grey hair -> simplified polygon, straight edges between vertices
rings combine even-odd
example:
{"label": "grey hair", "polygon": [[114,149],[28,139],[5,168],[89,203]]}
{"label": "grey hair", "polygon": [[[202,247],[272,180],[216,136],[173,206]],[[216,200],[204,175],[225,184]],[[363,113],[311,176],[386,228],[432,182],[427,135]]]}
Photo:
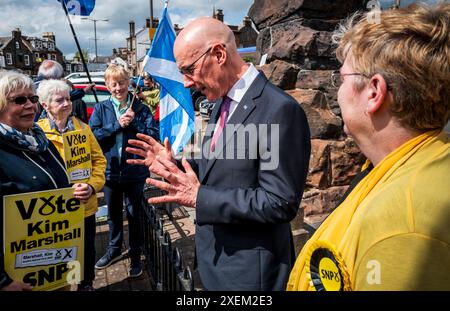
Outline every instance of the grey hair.
{"label": "grey hair", "polygon": [[[355,24],[366,16],[367,15],[363,12],[357,11],[344,20],[339,24],[335,30],[332,35],[332,43],[337,45],[338,46],[339,46],[346,32],[350,30]],[[344,62],[346,56],[350,50],[351,49],[351,45],[349,42],[343,49],[343,54],[342,52],[343,60],[340,54],[338,52],[337,56],[338,60],[342,63]]]}
{"label": "grey hair", "polygon": [[7,104],[7,99],[10,94],[15,91],[24,89],[31,90],[35,93],[34,85],[33,81],[27,76],[23,74],[16,71],[9,71],[5,70],[0,72],[0,111],[3,111]]}
{"label": "grey hair", "polygon": [[41,82],[40,82],[39,86],[37,90],[37,94],[40,98],[40,102],[48,104],[51,100],[54,95],[58,93],[65,92],[70,93],[71,89],[69,85],[63,81],[61,80],[45,80]]}
{"label": "grey hair", "polygon": [[38,73],[38,78],[41,79],[61,79],[64,74],[64,71],[62,65],[55,61],[51,60],[46,60],[39,66]]}

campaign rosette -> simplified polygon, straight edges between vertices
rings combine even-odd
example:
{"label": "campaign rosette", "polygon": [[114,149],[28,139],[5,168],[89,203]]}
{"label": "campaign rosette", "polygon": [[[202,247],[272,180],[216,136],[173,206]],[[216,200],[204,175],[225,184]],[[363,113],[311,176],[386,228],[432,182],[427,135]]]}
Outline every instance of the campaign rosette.
{"label": "campaign rosette", "polygon": [[351,291],[351,284],[348,272],[344,262],[337,250],[331,244],[324,241],[316,241],[309,248],[306,260],[306,272],[310,282],[310,286],[317,291]]}

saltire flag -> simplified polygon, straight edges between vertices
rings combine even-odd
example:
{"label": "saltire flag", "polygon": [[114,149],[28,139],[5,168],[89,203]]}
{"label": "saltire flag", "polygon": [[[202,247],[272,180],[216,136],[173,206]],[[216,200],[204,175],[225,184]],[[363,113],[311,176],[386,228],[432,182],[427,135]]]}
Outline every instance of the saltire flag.
{"label": "saltire flag", "polygon": [[189,141],[194,132],[195,124],[195,118],[191,95],[189,89],[184,88],[182,75],[178,70],[173,52],[173,48],[176,35],[169,16],[166,4],[150,48],[143,62],[143,67],[144,71],[149,73],[161,85],[160,96],[160,138],[162,142],[168,136],[174,155],[178,154]]}
{"label": "saltire flag", "polygon": [[[64,2],[70,15],[74,15],[89,16],[93,10],[95,6],[95,0],[64,0]],[[58,0],[59,3],[62,0]]]}

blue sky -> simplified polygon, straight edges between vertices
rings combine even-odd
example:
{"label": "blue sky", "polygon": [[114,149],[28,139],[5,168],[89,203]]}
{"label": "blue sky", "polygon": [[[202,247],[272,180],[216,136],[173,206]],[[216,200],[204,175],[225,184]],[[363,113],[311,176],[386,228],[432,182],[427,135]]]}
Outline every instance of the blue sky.
{"label": "blue sky", "polygon": [[[43,32],[54,32],[57,45],[69,59],[77,49],[66,19],[61,7],[57,0],[0,0],[0,36],[10,36],[13,29],[17,27],[21,28],[24,35],[41,37]],[[144,26],[145,20],[150,14],[150,0],[96,0],[96,5],[90,17],[97,19],[109,19],[109,22],[97,22],[97,38],[102,39],[97,42],[99,55],[111,55],[113,48],[126,46],[126,38],[129,32],[128,27],[128,22],[133,19],[136,24],[136,32]],[[194,18],[202,16],[211,16],[214,6],[223,10],[225,23],[233,25],[240,25],[244,16],[246,16],[253,0],[170,0],[169,5],[169,12],[173,23],[177,23],[181,26],[185,25]],[[91,55],[95,53],[93,21],[81,21],[74,26],[81,46],[88,49]],[[164,2],[160,0],[153,0],[154,17],[160,17]]]}

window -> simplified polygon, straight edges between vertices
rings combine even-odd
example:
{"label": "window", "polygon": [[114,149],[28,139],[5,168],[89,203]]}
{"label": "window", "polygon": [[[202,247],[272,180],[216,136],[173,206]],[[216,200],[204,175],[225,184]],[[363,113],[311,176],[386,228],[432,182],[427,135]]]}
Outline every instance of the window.
{"label": "window", "polygon": [[48,49],[50,50],[54,50],[54,44],[51,42],[49,42],[48,45]]}
{"label": "window", "polygon": [[51,60],[51,54],[47,54],[47,59]]}
{"label": "window", "polygon": [[55,54],[51,54],[51,60],[57,61],[56,60],[56,55]]}
{"label": "window", "polygon": [[10,53],[6,53],[6,63],[7,65],[11,65],[13,64],[12,59],[12,54]]}
{"label": "window", "polygon": [[34,54],[35,58],[39,58],[39,53],[36,53]]}
{"label": "window", "polygon": [[15,44],[16,49],[20,49],[20,45],[19,42],[16,41]]}
{"label": "window", "polygon": [[42,47],[42,42],[41,41],[37,41],[35,42],[36,48],[41,49]]}
{"label": "window", "polygon": [[24,62],[25,66],[30,66],[30,56],[27,54],[25,54],[24,57]]}

